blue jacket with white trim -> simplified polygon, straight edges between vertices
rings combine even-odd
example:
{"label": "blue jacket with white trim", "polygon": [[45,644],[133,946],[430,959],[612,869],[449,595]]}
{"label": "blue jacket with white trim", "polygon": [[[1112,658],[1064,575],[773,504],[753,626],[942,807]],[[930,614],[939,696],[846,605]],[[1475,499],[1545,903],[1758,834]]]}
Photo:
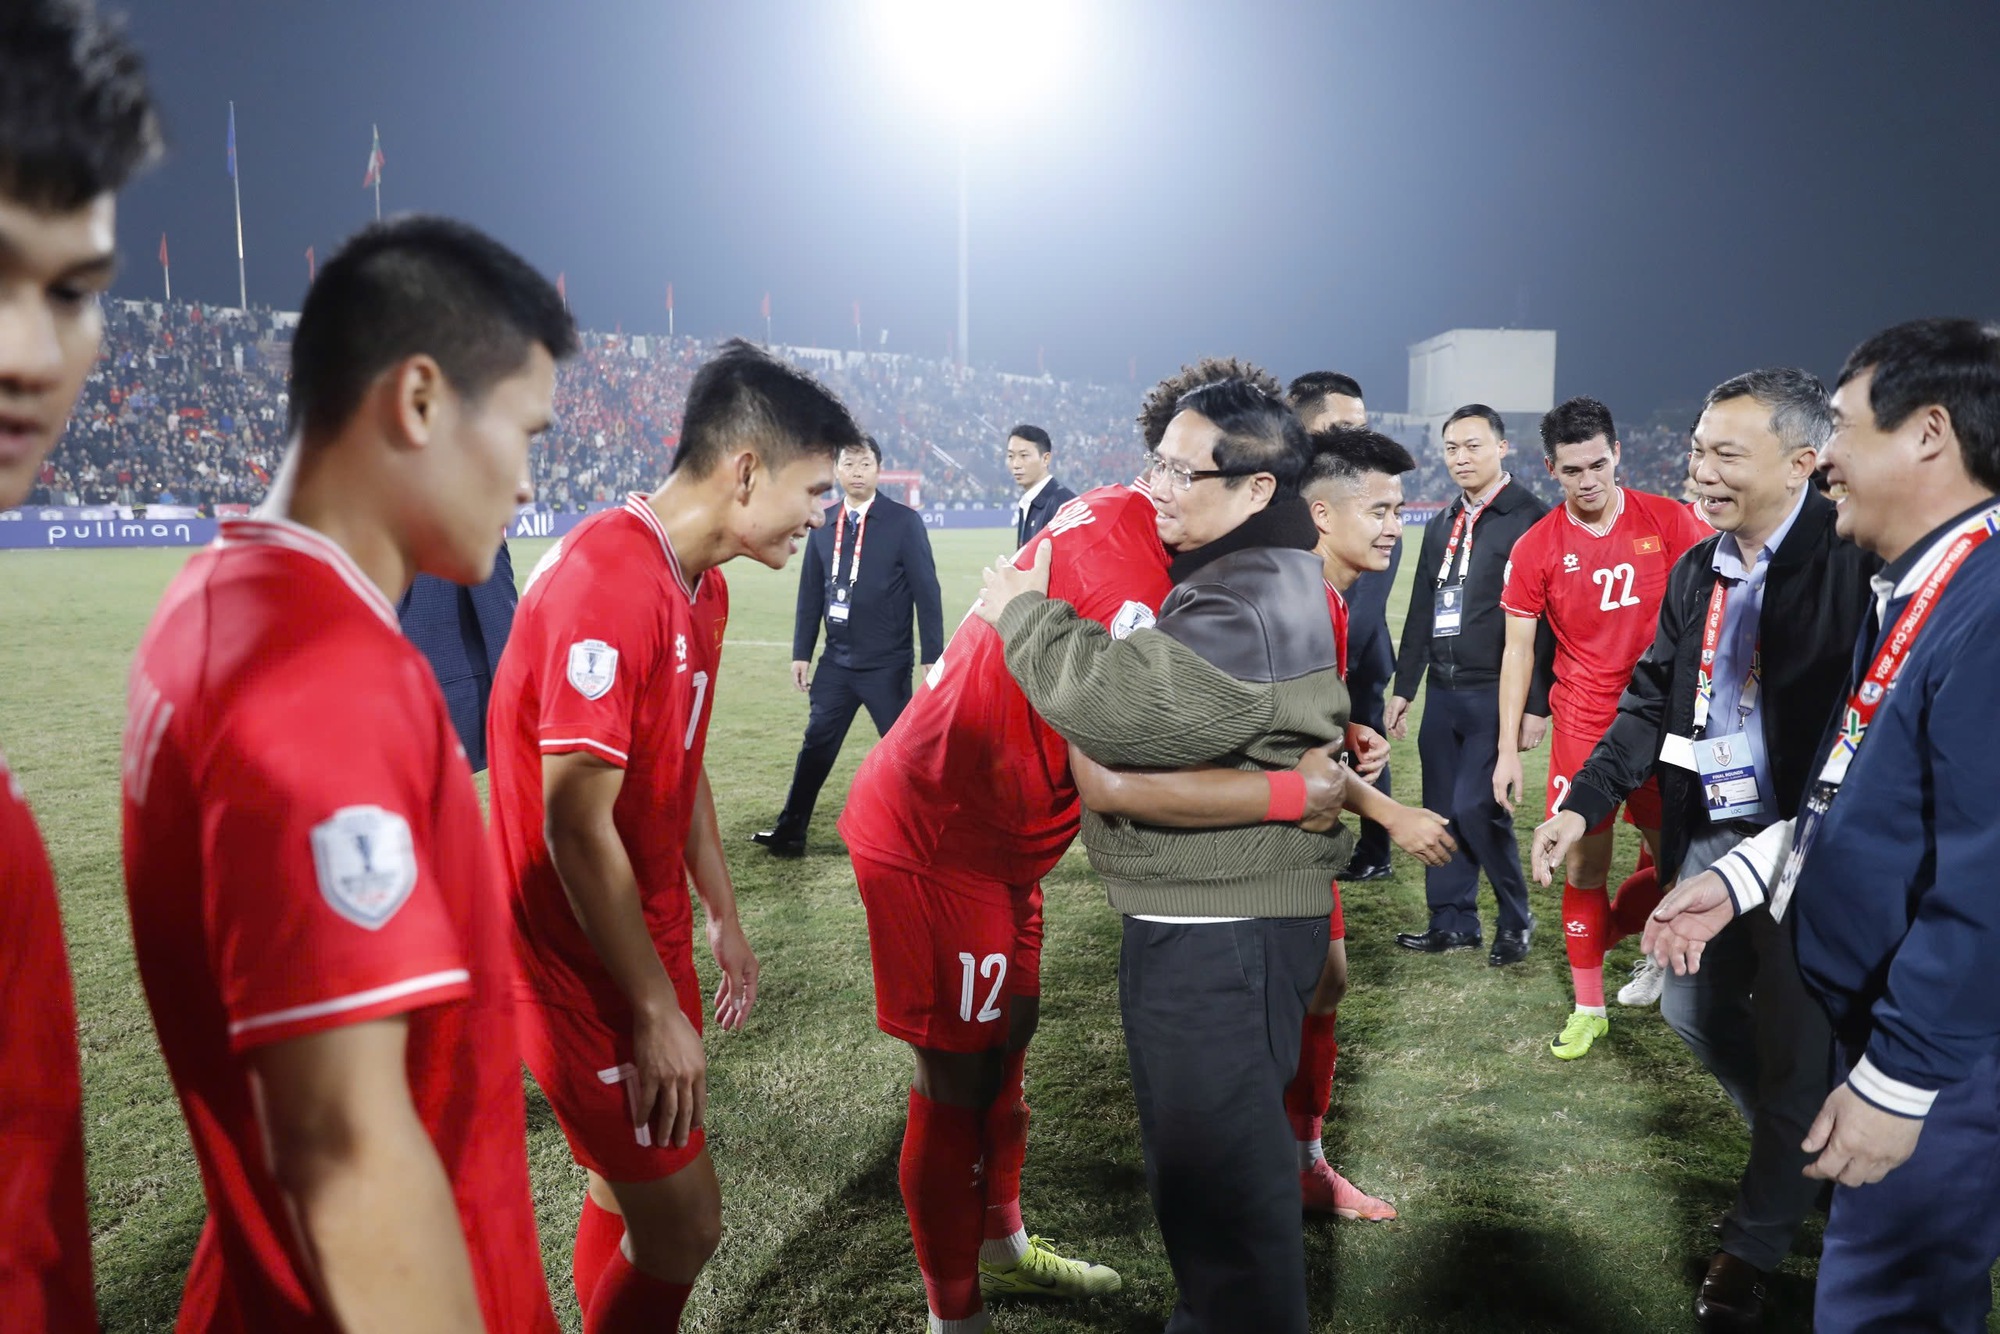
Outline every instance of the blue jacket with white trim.
{"label": "blue jacket with white trim", "polygon": [[[2000,537],[1967,556],[1917,638],[1899,679],[1877,712],[1810,849],[1786,915],[1794,923],[1797,959],[1807,985],[1826,1007],[1838,1037],[1861,1058],[1849,1081],[1855,1091],[1885,1110],[1907,1116],[1924,1116],[1937,1090],[1963,1079],[1978,1061],[2000,1050],[2000,750]],[[1956,519],[1912,548],[1919,557],[1893,589],[1874,634],[1858,647],[1845,701],[1933,563],[1922,559],[1961,519]],[[1746,847],[1717,865],[1740,904],[1765,896],[1759,881],[1776,867]],[[1812,767],[1817,775],[1840,731],[1837,714]]]}

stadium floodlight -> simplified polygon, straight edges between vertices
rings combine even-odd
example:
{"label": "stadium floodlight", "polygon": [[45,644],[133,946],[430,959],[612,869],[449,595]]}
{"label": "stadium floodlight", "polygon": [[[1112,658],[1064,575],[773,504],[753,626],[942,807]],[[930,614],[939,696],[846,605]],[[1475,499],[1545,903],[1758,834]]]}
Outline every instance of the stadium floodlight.
{"label": "stadium floodlight", "polygon": [[1011,108],[1029,103],[1055,85],[1073,50],[1078,0],[876,0],[877,22],[885,48],[892,53],[924,100],[946,110],[958,133],[958,318],[956,348],[959,367],[966,367],[969,355],[969,314],[968,133],[974,122],[995,119]]}

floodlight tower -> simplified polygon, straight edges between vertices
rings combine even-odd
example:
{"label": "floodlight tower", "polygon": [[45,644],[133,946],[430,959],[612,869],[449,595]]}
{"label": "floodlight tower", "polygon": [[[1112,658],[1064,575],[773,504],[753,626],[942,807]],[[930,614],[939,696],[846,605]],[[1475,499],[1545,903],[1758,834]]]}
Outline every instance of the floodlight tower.
{"label": "floodlight tower", "polygon": [[1050,82],[1066,54],[1075,7],[1066,0],[876,0],[877,17],[884,43],[895,50],[908,74],[932,103],[946,107],[957,131],[958,215],[956,361],[962,370],[969,362],[969,134],[976,118],[991,117],[1004,106],[1007,93],[1023,100]]}

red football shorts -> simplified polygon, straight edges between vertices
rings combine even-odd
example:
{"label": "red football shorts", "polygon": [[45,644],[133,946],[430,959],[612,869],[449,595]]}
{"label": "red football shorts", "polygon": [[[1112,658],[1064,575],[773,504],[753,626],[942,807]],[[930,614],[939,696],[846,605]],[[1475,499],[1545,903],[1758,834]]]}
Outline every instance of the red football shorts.
{"label": "red football shorts", "polygon": [[1335,881],[1332,886],[1333,904],[1329,922],[1329,940],[1344,940],[1344,916],[1341,901],[1339,884]]}
{"label": "red football shorts", "polygon": [[1038,996],[1043,897],[1039,884],[1015,886],[957,871],[949,878],[892,867],[856,854],[851,857],[867,918],[879,1027],[887,1034],[921,1048],[974,1054],[1007,1045],[1009,997]]}
{"label": "red football shorts", "polygon": [[[523,1056],[561,1126],[576,1162],[611,1182],[646,1182],[671,1176],[690,1164],[705,1145],[705,1132],[697,1125],[683,1148],[656,1140],[649,1148],[637,1142],[624,1084],[616,1072],[633,1060],[629,1028],[610,1025],[596,1014],[519,999],[515,1008]],[[691,956],[666,961],[681,1009],[699,1034],[703,1028],[702,994]]]}
{"label": "red football shorts", "polygon": [[[1547,815],[1552,818],[1567,795],[1571,780],[1586,764],[1597,741],[1571,737],[1558,729],[1552,731],[1546,807]],[[1639,828],[1657,830],[1661,827],[1662,805],[1656,777],[1649,777],[1645,784],[1631,793],[1624,804],[1624,818],[1627,823]],[[1613,827],[1615,812],[1587,832],[1593,834],[1607,832]]]}

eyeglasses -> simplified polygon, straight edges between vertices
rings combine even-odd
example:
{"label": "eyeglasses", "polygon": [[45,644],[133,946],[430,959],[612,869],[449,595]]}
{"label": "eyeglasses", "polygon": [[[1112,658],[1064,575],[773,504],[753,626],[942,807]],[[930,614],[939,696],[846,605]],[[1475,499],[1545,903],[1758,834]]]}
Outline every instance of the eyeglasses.
{"label": "eyeglasses", "polygon": [[1240,470],[1218,469],[1196,470],[1163,458],[1157,452],[1149,451],[1146,455],[1140,474],[1140,480],[1150,484],[1155,478],[1163,476],[1170,480],[1173,489],[1178,492],[1187,492],[1196,480],[1251,475]]}

